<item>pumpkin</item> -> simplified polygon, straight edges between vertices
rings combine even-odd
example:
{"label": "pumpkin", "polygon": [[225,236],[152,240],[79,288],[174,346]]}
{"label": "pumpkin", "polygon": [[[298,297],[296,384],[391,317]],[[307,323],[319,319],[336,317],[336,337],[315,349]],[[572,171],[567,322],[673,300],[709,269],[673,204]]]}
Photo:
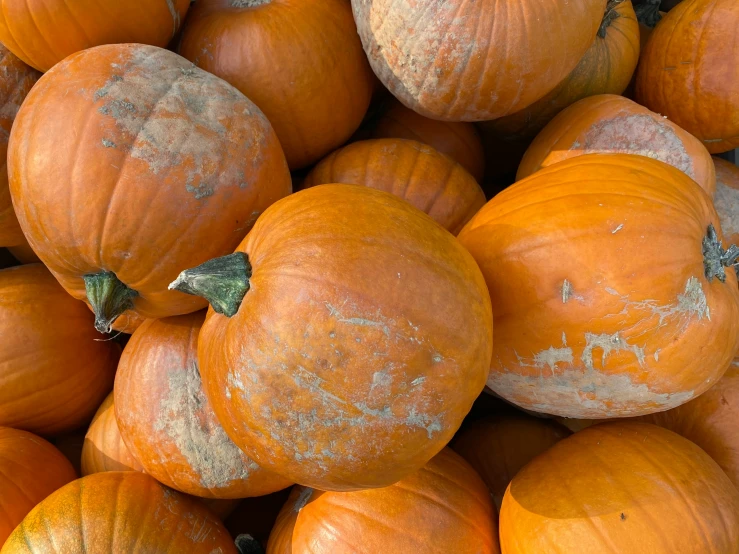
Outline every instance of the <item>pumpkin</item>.
{"label": "pumpkin", "polygon": [[506,554],[527,554],[537,552],[568,554],[575,552],[599,554],[650,552],[656,554],[697,553],[734,554],[739,543],[739,493],[717,464],[696,445],[676,434],[656,426],[640,423],[625,422],[602,424],[583,430],[560,442],[531,462],[514,477],[505,494],[500,515],[500,537],[502,549]]}
{"label": "pumpkin", "polygon": [[682,172],[667,164],[638,155],[592,154],[556,163],[513,185],[488,203],[461,232],[458,238],[474,256],[486,278],[492,300],[496,326],[495,353],[487,385],[504,398],[528,410],[575,418],[607,418],[637,416],[676,407],[701,394],[723,375],[739,346],[739,289],[733,268],[734,256],[722,248],[719,220],[708,195]]}
{"label": "pumpkin", "polygon": [[454,237],[425,214],[393,195],[362,186],[328,184],[305,189],[274,204],[262,216],[234,254],[184,272],[171,287],[208,297],[212,307],[199,335],[198,355],[204,386],[216,414],[233,441],[257,463],[296,482],[324,490],[350,490],[388,486],[420,468],[450,441],[484,386],[492,350],[492,314],[485,283],[474,261]]}
{"label": "pumpkin", "polygon": [[304,188],[327,183],[343,183],[361,185],[388,192],[400,197],[427,214],[453,234],[457,234],[467,222],[485,203],[485,195],[476,180],[459,164],[449,157],[440,153],[431,147],[413,140],[391,138],[360,141],[348,145],[330,154],[315,167],[304,181]]}
{"label": "pumpkin", "polygon": [[299,2],[280,0],[199,0],[194,6],[183,32],[180,53],[198,66],[230,82],[260,107],[274,127],[291,169],[299,169],[310,165],[346,142],[359,126],[368,108],[376,82],[358,39],[350,7],[346,0],[303,0]]}
{"label": "pumpkin", "polygon": [[485,482],[497,507],[500,508],[505,491],[512,478],[528,463],[537,456],[571,434],[566,428],[552,421],[520,415],[503,415],[490,417],[476,421],[460,432],[452,443],[452,448],[466,460],[475,469]]}
{"label": "pumpkin", "polygon": [[22,264],[40,263],[40,260],[27,242],[24,236],[22,240],[18,245],[8,247],[8,251],[12,254],[15,259]]}
{"label": "pumpkin", "polygon": [[[291,191],[290,178],[280,146],[266,118],[252,103],[227,83],[197,68],[174,53],[151,46],[128,44],[97,47],[71,56],[42,77],[27,98],[16,119],[10,141],[9,166],[11,193],[20,224],[33,250],[72,296],[89,301],[96,315],[96,328],[108,332],[116,318],[127,310],[143,317],[163,317],[196,311],[206,306],[202,300],[167,290],[167,285],[183,269],[233,250],[265,207]],[[76,89],[68,94],[71,79]]]}
{"label": "pumpkin", "polygon": [[164,47],[176,34],[189,8],[190,0],[130,0],[123,2],[116,0],[82,0],[71,5],[64,0],[0,0],[0,42],[27,64],[41,71],[45,72],[71,54],[99,45],[121,43],[141,43]]}
{"label": "pumpkin", "polygon": [[2,545],[13,530],[34,506],[56,490],[77,478],[73,467],[63,454],[47,441],[28,432],[0,426],[0,503],[0,545]]}
{"label": "pumpkin", "polygon": [[648,41],[639,65],[635,90],[637,101],[652,110],[665,116],[703,142],[710,153],[721,153],[739,147],[739,64],[735,63],[739,56],[739,43],[734,39],[739,23],[739,4],[734,0],[684,0],[668,13],[655,28]]}
{"label": "pumpkin", "polygon": [[372,68],[383,84],[405,105],[424,116],[434,119],[453,121],[478,121],[494,119],[523,110],[549,92],[573,70],[591,45],[601,23],[607,0],[558,0],[543,3],[526,1],[514,4],[492,0],[462,3],[439,2],[435,0],[352,0],[357,28]]}
{"label": "pumpkin", "polygon": [[292,487],[268,495],[244,499],[224,521],[227,529],[235,537],[243,534],[247,534],[266,546],[269,537],[278,515],[291,493]]}
{"label": "pumpkin", "polygon": [[731,244],[739,243],[739,167],[725,160],[718,158],[714,158],[716,174],[716,191],[714,199],[714,205],[719,216],[722,229],[726,237],[726,241]]}
{"label": "pumpkin", "polygon": [[47,270],[40,263],[0,270],[0,425],[23,429],[42,435],[54,435],[74,430],[86,424],[112,387],[120,350],[117,344],[104,340],[92,327],[93,317],[84,304],[75,300],[65,293]]}
{"label": "pumpkin", "polygon": [[447,448],[431,459],[426,466],[393,485],[382,489],[350,492],[322,492],[309,488],[295,487],[279,516],[268,543],[267,554],[286,554],[293,552],[337,553],[418,552],[446,552],[483,554],[500,552],[497,535],[496,512],[484,483],[471,467],[458,455]]}
{"label": "pumpkin", "polygon": [[162,485],[148,475],[137,472],[126,471],[96,473],[71,482],[48,497],[34,508],[13,532],[0,552],[4,554],[31,554],[37,552],[60,554],[72,552],[179,552],[195,554],[236,554],[236,549],[223,524],[200,503]]}
{"label": "pumpkin", "polygon": [[290,481],[263,470],[243,453],[230,439],[216,418],[202,386],[197,357],[198,334],[205,316],[204,311],[193,314],[144,322],[134,333],[125,348],[119,365],[115,383],[115,416],[121,436],[135,459],[139,461],[144,471],[166,485],[183,492],[201,497],[220,498],[240,498],[267,494],[289,486]]}
{"label": "pumpkin", "polygon": [[546,167],[566,159],[593,153],[616,153],[641,155],[662,161],[682,171],[699,184],[709,195],[713,195],[716,187],[715,171],[711,156],[701,142],[672,122],[624,97],[613,95],[597,95],[577,102],[559,114],[534,140],[524,155],[518,170],[517,179],[522,179]]}

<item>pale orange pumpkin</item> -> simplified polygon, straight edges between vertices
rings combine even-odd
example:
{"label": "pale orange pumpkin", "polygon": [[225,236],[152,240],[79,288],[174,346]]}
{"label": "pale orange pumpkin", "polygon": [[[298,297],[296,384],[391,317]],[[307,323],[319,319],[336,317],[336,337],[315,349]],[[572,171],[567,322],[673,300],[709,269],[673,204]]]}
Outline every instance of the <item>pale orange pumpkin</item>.
{"label": "pale orange pumpkin", "polygon": [[720,158],[714,158],[716,174],[716,190],[714,198],[714,205],[719,216],[722,229],[726,238],[726,242],[730,244],[735,244],[739,243],[739,168],[738,166]]}

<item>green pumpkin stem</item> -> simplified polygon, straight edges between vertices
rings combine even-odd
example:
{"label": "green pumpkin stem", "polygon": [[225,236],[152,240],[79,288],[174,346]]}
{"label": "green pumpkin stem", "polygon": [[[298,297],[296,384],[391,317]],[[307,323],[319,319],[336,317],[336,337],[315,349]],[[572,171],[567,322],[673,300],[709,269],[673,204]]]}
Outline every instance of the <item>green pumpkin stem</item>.
{"label": "green pumpkin stem", "polygon": [[183,271],[174,282],[169,285],[169,289],[205,298],[217,313],[230,317],[237,313],[243,299],[250,287],[249,281],[252,269],[246,254],[241,252],[236,253],[210,260],[194,268]]}
{"label": "green pumpkin stem", "polygon": [[710,282],[715,276],[720,282],[725,282],[726,278],[725,267],[732,267],[736,265],[739,258],[739,248],[735,245],[731,245],[728,249],[724,249],[713,225],[709,224],[706,235],[702,242],[702,247],[704,258],[704,267],[706,276]]}
{"label": "green pumpkin stem", "polygon": [[139,294],[121,282],[114,273],[105,271],[94,274],[83,275],[83,279],[85,284],[87,299],[93,310],[95,318],[94,326],[100,333],[110,333],[113,322],[127,310],[133,309],[133,299]]}
{"label": "green pumpkin stem", "polygon": [[601,38],[606,38],[607,30],[614,20],[620,17],[620,15],[616,8],[619,4],[622,4],[624,0],[608,0],[606,10],[600,26],[596,35]]}
{"label": "green pumpkin stem", "polygon": [[235,543],[237,549],[240,554],[265,554],[265,551],[260,542],[247,534],[242,534],[237,536]]}
{"label": "green pumpkin stem", "polygon": [[638,22],[652,28],[660,21],[662,17],[659,11],[661,0],[635,0],[632,2],[637,18]]}

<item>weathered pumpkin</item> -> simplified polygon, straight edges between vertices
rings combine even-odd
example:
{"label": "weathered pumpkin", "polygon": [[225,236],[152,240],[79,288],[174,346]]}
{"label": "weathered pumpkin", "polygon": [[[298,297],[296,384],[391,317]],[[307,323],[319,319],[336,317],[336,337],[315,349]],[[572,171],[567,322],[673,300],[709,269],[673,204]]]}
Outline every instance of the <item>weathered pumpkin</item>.
{"label": "weathered pumpkin", "polygon": [[78,477],[70,463],[59,450],[45,440],[28,432],[0,426],[0,545],[2,545],[13,530],[33,507],[56,490]]}
{"label": "weathered pumpkin", "polygon": [[283,199],[269,208],[234,254],[184,272],[172,286],[209,297],[212,307],[199,336],[198,357],[206,393],[219,420],[236,444],[260,465],[302,484],[325,490],[349,490],[388,486],[422,467],[450,440],[485,384],[492,350],[492,313],[484,280],[472,258],[452,236],[428,216],[394,195],[365,187],[333,184],[313,187]]}
{"label": "weathered pumpkin", "polygon": [[716,186],[715,169],[710,155],[701,142],[674,123],[622,96],[610,95],[599,95],[581,100],[560,113],[534,140],[524,155],[518,170],[517,179],[522,179],[557,162],[586,154],[601,153],[636,154],[656,159],[673,166],[685,173],[695,181],[710,195],[714,194]]}
{"label": "weathered pumpkin", "polygon": [[288,554],[292,552],[373,554],[380,552],[444,552],[484,554],[500,553],[497,533],[496,512],[484,483],[468,463],[447,447],[428,462],[426,466],[395,484],[386,488],[351,492],[324,492],[302,487],[295,487],[279,516],[268,543],[267,554]]}
{"label": "weathered pumpkin", "polygon": [[701,140],[710,153],[721,153],[739,147],[739,63],[739,43],[735,38],[739,22],[739,4],[734,0],[684,0],[665,15],[650,36],[639,65],[636,84],[636,98],[639,103],[665,116]]}
{"label": "weathered pumpkin", "polygon": [[146,474],[130,471],[96,473],[71,482],[57,491],[35,507],[12,533],[0,552],[4,554],[32,554],[38,552],[49,554],[79,553],[178,552],[192,554],[237,554],[232,540],[221,522],[198,502],[164,486]]}
{"label": "weathered pumpkin", "polygon": [[507,554],[571,554],[577,552],[592,554],[633,553],[676,554],[735,554],[739,541],[739,493],[717,464],[696,445],[676,434],[656,426],[640,423],[620,422],[602,424],[583,430],[560,442],[531,462],[514,477],[506,493],[500,514],[500,535],[502,550]]}
{"label": "weathered pumpkin", "polygon": [[405,200],[430,216],[447,230],[456,235],[462,228],[485,203],[485,195],[476,180],[458,163],[431,147],[414,140],[389,138],[360,141],[348,145],[334,152],[325,158],[310,172],[303,184],[304,188],[329,183],[341,183],[361,185],[391,193]]}
{"label": "weathered pumpkin", "polygon": [[635,416],[673,408],[704,392],[723,375],[739,346],[739,289],[733,264],[734,252],[723,250],[718,217],[707,194],[694,181],[672,166],[643,156],[595,154],[569,159],[544,169],[508,188],[487,204],[462,231],[459,238],[476,259],[485,276],[492,299],[496,330],[495,351],[488,385],[501,396],[528,410],[575,418],[607,418]]}
{"label": "weathered pumpkin", "polygon": [[739,168],[738,166],[720,158],[714,158],[716,174],[716,190],[714,198],[714,205],[718,214],[725,237],[728,244],[732,244],[739,243]]}
{"label": "weathered pumpkin", "polygon": [[260,107],[272,124],[284,150],[290,169],[298,169],[310,165],[347,141],[361,123],[369,105],[376,82],[362,49],[348,1],[342,0],[199,0],[193,8],[183,33],[179,52],[198,66],[230,82]]}
{"label": "weathered pumpkin", "polygon": [[145,317],[163,317],[196,311],[206,305],[199,299],[167,290],[167,285],[183,269],[234,249],[264,208],[291,191],[290,176],[276,136],[260,110],[234,88],[169,51],[150,46],[128,44],[98,47],[73,55],[44,75],[28,96],[17,117],[10,140],[9,167],[11,193],[20,224],[32,248],[70,294],[91,303],[96,315],[96,328],[107,332],[113,321],[127,309]]}
{"label": "weathered pumpkin", "polygon": [[99,340],[103,338],[92,326],[93,316],[84,304],[73,299],[61,288],[50,273],[40,263],[15,267],[0,271],[0,425],[23,429],[43,435],[52,435],[74,430],[86,424],[112,387],[120,350],[115,342]]}
{"label": "weathered pumpkin", "polygon": [[99,45],[121,43],[141,43],[164,47],[176,34],[189,8],[190,0],[85,0],[70,4],[64,0],[0,0],[0,42],[28,65],[45,72],[71,54]]}

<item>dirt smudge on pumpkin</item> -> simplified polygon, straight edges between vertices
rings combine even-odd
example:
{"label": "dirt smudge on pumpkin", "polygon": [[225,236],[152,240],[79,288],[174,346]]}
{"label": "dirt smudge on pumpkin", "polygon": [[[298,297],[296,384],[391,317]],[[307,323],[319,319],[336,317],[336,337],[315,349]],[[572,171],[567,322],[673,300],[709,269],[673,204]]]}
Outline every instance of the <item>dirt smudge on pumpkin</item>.
{"label": "dirt smudge on pumpkin", "polygon": [[726,237],[739,233],[739,190],[726,185],[717,177],[714,201],[714,205],[719,217],[721,228]]}
{"label": "dirt smudge on pumpkin", "polygon": [[574,358],[572,348],[567,347],[557,348],[553,346],[534,355],[534,362],[537,367],[541,367],[548,366],[553,371],[559,363],[572,364]]}

